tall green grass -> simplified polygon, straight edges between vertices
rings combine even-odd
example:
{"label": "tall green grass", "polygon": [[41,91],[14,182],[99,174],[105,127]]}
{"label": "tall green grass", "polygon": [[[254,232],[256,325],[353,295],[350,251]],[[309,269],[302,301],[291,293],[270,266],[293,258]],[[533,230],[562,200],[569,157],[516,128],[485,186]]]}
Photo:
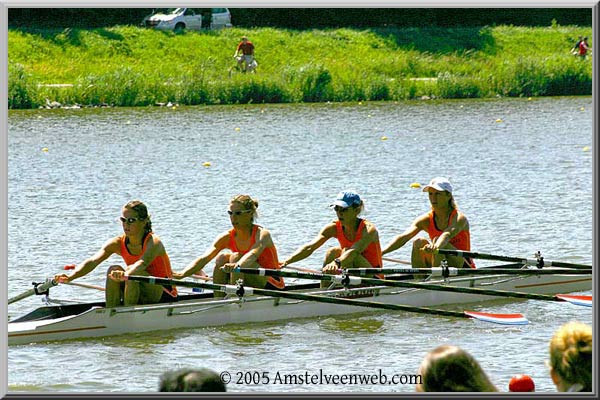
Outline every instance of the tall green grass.
{"label": "tall green grass", "polygon": [[[53,100],[62,104],[132,106],[142,106],[160,103],[199,104],[274,103],[377,100],[402,100],[424,97],[452,98],[517,96],[590,95],[592,88],[592,62],[570,55],[569,51],[578,35],[591,36],[591,28],[554,26],[537,28],[504,26],[477,28],[422,28],[361,30],[343,29],[298,31],[267,28],[244,30],[234,28],[213,32],[186,32],[178,34],[128,26],[89,30],[10,30],[8,39],[9,71],[9,108],[37,108]],[[237,71],[232,56],[241,35],[248,35],[255,45],[259,67],[256,74],[243,74]],[[46,84],[73,84],[58,88]]]}

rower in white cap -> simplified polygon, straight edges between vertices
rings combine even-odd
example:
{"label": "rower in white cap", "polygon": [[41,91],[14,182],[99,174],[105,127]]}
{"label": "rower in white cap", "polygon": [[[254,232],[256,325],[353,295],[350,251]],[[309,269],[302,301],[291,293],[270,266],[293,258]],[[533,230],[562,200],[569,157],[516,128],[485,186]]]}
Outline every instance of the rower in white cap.
{"label": "rower in white cap", "polygon": [[445,257],[450,267],[460,267],[475,268],[473,260],[457,256],[441,255],[437,253],[437,249],[452,249],[470,251],[470,237],[469,224],[465,215],[457,209],[456,201],[453,196],[453,187],[446,177],[437,177],[432,179],[428,185],[423,188],[423,192],[428,192],[429,200],[431,204],[431,211],[416,218],[408,229],[396,237],[382,250],[382,254],[390,253],[400,248],[413,238],[421,231],[428,232],[429,238],[420,237],[414,240],[411,257],[411,263],[414,268],[437,267],[441,264],[441,260]]}

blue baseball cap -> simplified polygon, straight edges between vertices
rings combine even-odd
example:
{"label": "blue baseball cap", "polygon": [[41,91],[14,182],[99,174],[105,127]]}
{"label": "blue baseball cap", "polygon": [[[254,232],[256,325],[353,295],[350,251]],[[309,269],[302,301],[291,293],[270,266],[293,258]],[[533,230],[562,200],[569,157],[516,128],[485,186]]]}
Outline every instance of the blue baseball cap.
{"label": "blue baseball cap", "polygon": [[360,205],[361,201],[360,197],[357,193],[350,191],[341,191],[337,196],[334,202],[329,206],[332,207],[339,206],[345,208],[352,206]]}

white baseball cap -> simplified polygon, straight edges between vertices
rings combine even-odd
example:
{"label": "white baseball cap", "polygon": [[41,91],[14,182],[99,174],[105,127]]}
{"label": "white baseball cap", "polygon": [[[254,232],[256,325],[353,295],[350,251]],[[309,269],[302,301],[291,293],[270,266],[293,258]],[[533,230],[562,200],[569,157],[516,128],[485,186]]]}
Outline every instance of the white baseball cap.
{"label": "white baseball cap", "polygon": [[444,177],[434,177],[430,182],[430,183],[423,188],[423,192],[427,192],[430,188],[434,189],[438,191],[446,191],[450,193],[452,193],[452,186],[448,179]]}

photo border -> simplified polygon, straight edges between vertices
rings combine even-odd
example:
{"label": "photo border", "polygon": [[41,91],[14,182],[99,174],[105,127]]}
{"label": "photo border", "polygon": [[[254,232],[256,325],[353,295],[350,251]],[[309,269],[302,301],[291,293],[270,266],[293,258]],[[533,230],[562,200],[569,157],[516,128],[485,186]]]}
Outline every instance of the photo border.
{"label": "photo border", "polygon": [[[97,1],[84,0],[80,1],[26,0],[0,0],[0,90],[0,172],[0,272],[4,283],[0,284],[0,298],[8,299],[7,287],[8,273],[8,20],[8,8],[146,8],[172,6],[164,1],[115,0]],[[167,395],[163,393],[124,393],[87,395],[82,393],[47,394],[43,393],[28,394],[8,393],[7,336],[7,325],[3,322],[0,340],[0,348],[3,358],[0,362],[0,399],[51,399],[80,398],[92,399],[101,398],[154,399],[169,398],[185,399],[190,398],[244,398],[253,399],[276,398],[303,399],[325,398],[338,399],[408,398],[492,398],[498,395],[481,393],[475,394],[431,393],[375,393],[371,395],[363,393],[333,393],[325,392],[305,394],[271,393],[247,393],[237,392],[218,394],[187,394]],[[592,8],[592,36],[598,39],[598,27],[599,1],[531,1],[507,0],[503,1],[469,0],[456,2],[439,0],[407,1],[377,0],[368,2],[370,8]],[[237,8],[363,8],[367,5],[365,0],[333,0],[325,1],[314,0],[258,1],[244,2],[227,0],[213,1],[189,1],[184,1],[186,6],[201,6],[216,5]],[[596,100],[598,92],[598,74],[597,56],[594,52],[592,56],[593,68],[592,84],[593,126],[592,151],[593,162],[592,181],[593,204],[592,215],[592,242],[596,245],[598,208],[597,199],[598,159],[596,149],[598,138],[598,105]],[[598,381],[594,381],[594,390],[591,394],[568,396],[579,398],[597,398]],[[530,398],[539,397],[540,392],[531,395],[512,393],[510,398]],[[594,331],[598,324],[597,307],[593,307],[592,324]],[[565,397],[564,393],[543,393],[544,398]],[[598,350],[594,354],[594,371],[598,377]],[[7,321],[7,307],[2,307],[0,317],[3,321]],[[593,245],[592,264],[597,265],[598,254]],[[593,291],[597,292],[598,279],[594,276]]]}

